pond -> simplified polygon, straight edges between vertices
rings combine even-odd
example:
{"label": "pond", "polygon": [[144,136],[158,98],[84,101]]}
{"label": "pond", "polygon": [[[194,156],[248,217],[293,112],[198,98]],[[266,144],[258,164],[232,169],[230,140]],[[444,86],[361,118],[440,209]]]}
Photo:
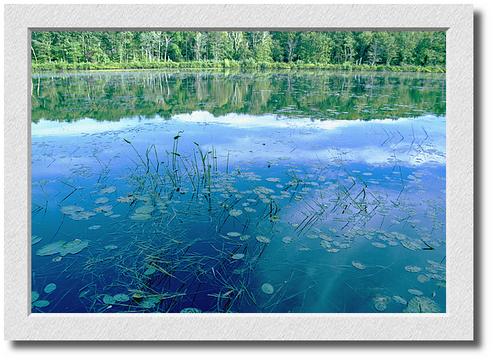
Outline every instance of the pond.
{"label": "pond", "polygon": [[445,188],[446,164],[445,76],[424,74],[301,72],[257,73],[133,71],[32,75],[32,311],[57,313],[144,312],[341,313],[400,312],[446,312]]}

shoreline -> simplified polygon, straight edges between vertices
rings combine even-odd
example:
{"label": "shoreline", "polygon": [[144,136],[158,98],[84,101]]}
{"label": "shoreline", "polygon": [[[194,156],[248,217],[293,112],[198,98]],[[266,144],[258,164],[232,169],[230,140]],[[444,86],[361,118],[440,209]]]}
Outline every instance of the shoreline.
{"label": "shoreline", "polygon": [[40,73],[54,71],[64,72],[65,71],[121,71],[156,70],[188,70],[245,71],[295,70],[343,71],[353,72],[380,72],[425,73],[446,73],[445,67],[435,66],[397,65],[365,65],[343,64],[318,64],[296,63],[258,63],[220,62],[204,61],[202,62],[149,62],[143,63],[139,62],[127,63],[64,63],[60,62],[46,63],[32,63],[32,73]]}

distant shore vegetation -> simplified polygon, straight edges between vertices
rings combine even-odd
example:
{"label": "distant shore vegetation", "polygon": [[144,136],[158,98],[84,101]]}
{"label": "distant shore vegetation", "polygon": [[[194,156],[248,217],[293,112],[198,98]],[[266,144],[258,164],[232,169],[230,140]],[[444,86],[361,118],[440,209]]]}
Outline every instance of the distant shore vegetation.
{"label": "distant shore vegetation", "polygon": [[151,31],[141,32],[41,31],[32,33],[31,55],[33,71],[84,70],[153,69],[312,69],[370,71],[440,72],[445,72],[446,48],[446,32],[410,32],[406,31],[392,32],[383,31],[377,32],[370,31],[358,32],[343,31],[327,32],[185,32]]}

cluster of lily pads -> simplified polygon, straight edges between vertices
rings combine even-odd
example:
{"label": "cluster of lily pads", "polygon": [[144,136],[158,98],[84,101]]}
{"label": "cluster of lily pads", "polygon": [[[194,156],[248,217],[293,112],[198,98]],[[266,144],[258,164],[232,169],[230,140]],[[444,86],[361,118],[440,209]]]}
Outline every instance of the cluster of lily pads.
{"label": "cluster of lily pads", "polygon": [[38,310],[38,311],[49,306],[50,305],[50,301],[49,300],[45,298],[41,298],[41,296],[45,297],[55,291],[57,287],[55,283],[49,283],[43,288],[43,292],[41,294],[37,291],[32,291],[31,296],[31,300],[32,308]]}

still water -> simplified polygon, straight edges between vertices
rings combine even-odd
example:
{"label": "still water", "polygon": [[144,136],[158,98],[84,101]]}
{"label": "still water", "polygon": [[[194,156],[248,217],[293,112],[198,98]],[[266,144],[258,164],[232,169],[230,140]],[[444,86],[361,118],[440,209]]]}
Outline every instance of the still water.
{"label": "still water", "polygon": [[170,73],[142,71],[34,75],[32,81],[32,312],[319,312],[342,313],[381,312],[445,312],[446,277],[445,216],[445,76],[424,74],[299,72],[275,73],[222,73],[190,72]]}

